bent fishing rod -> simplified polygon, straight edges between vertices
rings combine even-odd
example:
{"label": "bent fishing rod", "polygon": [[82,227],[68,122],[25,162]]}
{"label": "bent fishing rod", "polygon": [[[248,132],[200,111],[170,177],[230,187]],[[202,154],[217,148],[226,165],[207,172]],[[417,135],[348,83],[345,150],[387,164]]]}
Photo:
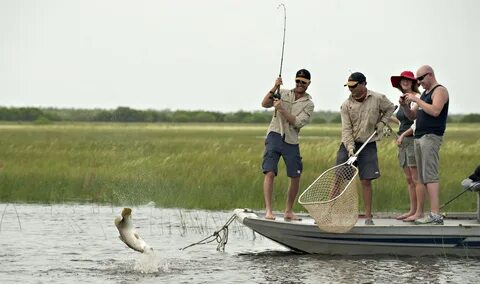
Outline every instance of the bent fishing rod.
{"label": "bent fishing rod", "polygon": [[[284,55],[285,38],[286,32],[286,7],[282,2],[277,8],[283,7],[284,13],[284,17],[283,34],[282,49],[281,54],[281,58],[279,74],[279,78],[283,77],[282,76],[283,61]],[[272,96],[273,99],[279,99],[281,98],[280,91],[280,86]],[[277,115],[277,111],[275,108],[274,116],[276,116]]]}

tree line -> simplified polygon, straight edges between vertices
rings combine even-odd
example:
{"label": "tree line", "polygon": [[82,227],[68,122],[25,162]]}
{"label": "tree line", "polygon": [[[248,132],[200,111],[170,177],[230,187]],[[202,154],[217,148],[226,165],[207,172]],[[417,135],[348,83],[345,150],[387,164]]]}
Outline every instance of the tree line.
{"label": "tree line", "polygon": [[[0,107],[0,121],[27,121],[49,122],[63,121],[92,122],[162,122],[181,123],[186,122],[223,123],[266,123],[270,121],[272,117],[272,111],[256,111],[250,112],[246,111],[228,112],[228,113],[209,111],[161,110],[138,110],[127,107],[118,107],[112,110],[100,109],[49,108],[19,107]],[[318,112],[314,114],[313,122],[319,123],[334,122],[340,122],[339,112]]]}
{"label": "tree line", "polygon": [[[118,107],[112,110],[100,109],[49,108],[21,107],[0,107],[0,121],[19,121],[43,123],[66,121],[77,122],[152,122],[179,123],[188,122],[211,123],[268,123],[272,117],[272,111],[241,111],[224,113],[211,111],[159,110],[138,110],[127,107]],[[319,111],[313,113],[312,123],[341,123],[340,112],[327,111]],[[466,115],[449,115],[449,121],[454,122],[473,123],[480,122],[480,114],[468,114]]]}

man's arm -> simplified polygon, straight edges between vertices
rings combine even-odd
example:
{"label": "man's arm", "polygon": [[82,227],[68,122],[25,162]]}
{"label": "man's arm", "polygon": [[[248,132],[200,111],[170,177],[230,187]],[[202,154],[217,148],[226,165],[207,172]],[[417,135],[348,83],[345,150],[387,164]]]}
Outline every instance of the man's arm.
{"label": "man's arm", "polygon": [[[434,117],[438,117],[449,98],[449,95],[447,89],[441,86],[437,88],[433,91],[432,98],[432,104],[427,103],[419,98],[415,96],[411,98],[411,100],[417,104],[423,111],[430,115]],[[409,98],[410,99],[410,95]]]}
{"label": "man's arm", "polygon": [[392,115],[396,108],[395,107],[395,106],[386,96],[382,95],[380,103],[380,121],[384,123],[384,125],[387,125]]}
{"label": "man's arm", "polygon": [[275,105],[272,103],[274,102],[273,97],[272,97],[277,90],[279,91],[280,85],[282,84],[282,80],[281,77],[278,77],[275,82],[274,86],[272,88],[264,97],[261,104],[263,108],[269,108]]}
{"label": "man's arm", "polygon": [[290,113],[285,109],[281,106],[281,102],[278,102],[279,106],[277,108],[277,102],[274,103],[274,104],[278,112],[286,119],[289,124],[294,126],[295,128],[299,129],[301,128],[310,122],[312,114],[313,114],[314,106],[313,102],[306,105],[304,109],[296,116]]}
{"label": "man's arm", "polygon": [[341,108],[342,133],[342,140],[344,144],[345,147],[349,153],[353,152],[354,149],[355,151],[355,144],[353,134],[353,127],[352,123],[350,119],[350,115],[348,114],[348,110],[345,104],[343,104]]}
{"label": "man's arm", "polygon": [[400,122],[396,116],[392,115],[389,119],[388,121],[396,124],[400,125]]}

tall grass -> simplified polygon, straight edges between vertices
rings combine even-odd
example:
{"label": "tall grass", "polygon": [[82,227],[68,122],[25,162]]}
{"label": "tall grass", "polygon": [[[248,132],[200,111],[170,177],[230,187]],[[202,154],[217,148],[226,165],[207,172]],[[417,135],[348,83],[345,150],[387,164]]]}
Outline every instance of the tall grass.
{"label": "tall grass", "polygon": [[[217,209],[229,209],[239,207],[263,208],[263,177],[261,165],[264,144],[263,140],[267,125],[183,124],[76,124],[26,125],[0,124],[0,202],[30,202],[57,203],[74,201],[122,204],[137,204],[155,201],[158,206],[171,207]],[[460,181],[470,174],[480,161],[480,133],[476,124],[449,124],[441,150],[441,200],[445,201],[461,192]],[[302,130],[301,145],[304,167],[301,185],[301,191],[320,174],[334,164],[340,137],[339,125],[309,125]],[[391,137],[379,142],[379,157],[382,177],[374,182],[374,211],[399,211],[408,209],[408,198],[403,172],[398,165],[395,146]],[[275,181],[274,198],[274,209],[283,210],[288,184],[284,164],[280,161],[279,176]],[[448,211],[470,211],[476,209],[476,199],[472,193],[467,193],[448,206]],[[303,210],[298,203],[295,210]]]}

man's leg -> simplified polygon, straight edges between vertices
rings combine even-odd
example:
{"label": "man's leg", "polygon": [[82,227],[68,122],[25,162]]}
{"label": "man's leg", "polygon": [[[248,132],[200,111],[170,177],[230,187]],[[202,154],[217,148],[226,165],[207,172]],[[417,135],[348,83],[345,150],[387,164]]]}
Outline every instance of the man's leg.
{"label": "man's leg", "polygon": [[[378,164],[378,160],[376,142],[373,142],[366,145],[365,147],[359,155],[357,160],[359,172],[359,175],[362,186],[363,191],[364,207],[366,219],[366,225],[373,225],[373,222],[371,221],[372,215],[372,180],[380,177],[380,173]],[[356,149],[360,148],[360,144],[356,142]]]}
{"label": "man's leg", "polygon": [[265,218],[268,219],[274,219],[273,211],[272,206],[272,197],[273,193],[274,179],[278,170],[278,162],[280,157],[281,145],[283,142],[281,137],[279,133],[270,132],[267,136],[265,143],[265,148],[262,165],[262,170],[264,174],[264,183],[263,188],[266,211]]}
{"label": "man's leg", "polygon": [[264,176],[264,187],[263,185],[264,196],[266,209],[265,218],[268,219],[273,219],[275,218],[273,214],[272,205],[273,184],[274,184],[275,173],[273,172],[266,172]]}
{"label": "man's leg", "polygon": [[285,212],[284,217],[288,219],[296,219],[296,217],[293,213],[293,206],[297,195],[299,190],[300,178],[300,176],[296,177],[294,177],[290,178],[290,184],[289,189],[287,195],[286,208]]}
{"label": "man's leg", "polygon": [[366,218],[372,218],[372,214],[371,210],[372,204],[372,189],[371,180],[361,180],[361,182],[363,190],[363,194],[364,204],[365,214]]}
{"label": "man's leg", "polygon": [[431,183],[427,183],[426,185],[427,191],[429,195],[431,212],[437,214],[439,214],[439,188],[439,183],[437,182],[433,182]]}
{"label": "man's leg", "polygon": [[284,148],[283,157],[286,165],[287,171],[287,175],[290,179],[290,183],[289,188],[287,193],[286,206],[284,216],[284,220],[300,220],[293,212],[293,206],[299,190],[300,178],[301,174],[303,170],[303,166],[300,153],[299,146],[290,144],[284,143]]}

